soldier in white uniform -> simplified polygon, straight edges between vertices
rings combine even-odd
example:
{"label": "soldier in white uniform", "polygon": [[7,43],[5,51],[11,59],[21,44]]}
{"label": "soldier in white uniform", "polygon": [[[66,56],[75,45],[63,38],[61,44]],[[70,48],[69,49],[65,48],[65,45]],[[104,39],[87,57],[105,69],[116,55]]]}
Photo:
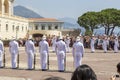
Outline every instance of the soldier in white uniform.
{"label": "soldier in white uniform", "polygon": [[46,42],[46,37],[45,35],[42,37],[42,41],[39,42],[39,51],[40,55],[41,59],[40,57],[41,61],[41,65],[42,71],[48,70],[47,69],[48,58],[49,52],[49,45],[47,41]]}
{"label": "soldier in white uniform", "polygon": [[76,39],[76,41],[73,45],[73,49],[72,53],[73,55],[75,68],[76,68],[80,65],[81,65],[82,58],[84,54],[84,47],[82,43],[80,42],[80,38],[79,35]]}
{"label": "soldier in white uniform", "polygon": [[104,36],[103,43],[102,42],[102,47],[104,51],[105,54],[107,51],[107,47],[109,44],[109,40],[108,42],[107,36]]}
{"label": "soldier in white uniform", "polygon": [[31,35],[27,41],[26,40],[25,46],[25,50],[28,56],[28,70],[29,70],[33,69],[33,65],[35,52],[35,46],[33,40],[32,42],[32,37]]}
{"label": "soldier in white uniform", "polygon": [[55,47],[57,39],[55,35],[54,35],[52,39],[52,47],[54,53],[55,51]]}
{"label": "soldier in white uniform", "polygon": [[90,43],[91,53],[94,53],[95,51],[95,45],[94,47],[95,43],[94,33],[91,38]]}
{"label": "soldier in white uniform", "polygon": [[55,48],[56,52],[58,61],[58,68],[59,72],[63,72],[65,70],[65,66],[66,62],[65,63],[66,55],[66,45],[64,41],[62,39],[64,38],[61,36],[60,35],[59,40],[56,44],[56,50]]}
{"label": "soldier in white uniform", "polygon": [[4,67],[3,66],[3,58],[4,50],[4,46],[2,41],[0,37],[0,68]]}
{"label": "soldier in white uniform", "polygon": [[68,52],[70,52],[70,45],[69,47],[70,43],[70,40],[69,35],[67,35],[65,40],[67,51]]}
{"label": "soldier in white uniform", "polygon": [[114,53],[117,53],[118,51],[119,44],[117,36],[114,40]]}
{"label": "soldier in white uniform", "polygon": [[14,39],[10,41],[9,46],[9,50],[11,54],[11,58],[12,66],[13,69],[17,68],[17,57],[19,53],[19,45],[17,41],[16,42],[15,37],[12,38]]}
{"label": "soldier in white uniform", "polygon": [[80,33],[79,38],[80,36],[80,41],[83,45],[84,41],[83,43],[83,37]]}

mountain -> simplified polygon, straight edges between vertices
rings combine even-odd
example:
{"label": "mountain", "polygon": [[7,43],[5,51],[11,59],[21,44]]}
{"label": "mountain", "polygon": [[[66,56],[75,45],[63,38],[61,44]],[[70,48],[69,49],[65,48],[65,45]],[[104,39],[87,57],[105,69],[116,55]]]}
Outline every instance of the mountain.
{"label": "mountain", "polygon": [[15,6],[14,9],[14,15],[15,15],[27,18],[44,18],[35,12],[25,7],[21,6]]}
{"label": "mountain", "polygon": [[78,25],[80,24],[78,24],[76,19],[72,18],[64,17],[66,18],[61,18],[57,19],[60,20],[64,22],[63,27],[64,25],[64,29],[81,29],[82,32],[85,32],[85,29],[82,27]]}
{"label": "mountain", "polygon": [[63,20],[64,22],[68,22],[74,24],[78,23],[77,22],[77,20],[73,18],[65,17],[63,18],[59,18],[59,20]]}

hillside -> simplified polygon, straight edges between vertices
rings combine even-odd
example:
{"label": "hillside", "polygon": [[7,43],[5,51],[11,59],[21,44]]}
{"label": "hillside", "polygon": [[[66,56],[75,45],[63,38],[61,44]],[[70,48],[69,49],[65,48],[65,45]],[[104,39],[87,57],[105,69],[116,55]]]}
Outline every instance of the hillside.
{"label": "hillside", "polygon": [[14,9],[14,15],[15,15],[27,18],[44,18],[35,12],[25,7],[21,6],[15,6]]}

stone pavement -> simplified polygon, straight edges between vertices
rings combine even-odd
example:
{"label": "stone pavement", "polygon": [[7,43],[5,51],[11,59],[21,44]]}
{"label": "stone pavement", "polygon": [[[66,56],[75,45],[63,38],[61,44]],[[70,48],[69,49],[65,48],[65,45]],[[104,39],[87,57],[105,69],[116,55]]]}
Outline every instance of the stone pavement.
{"label": "stone pavement", "polygon": [[[52,52],[51,47],[50,50],[50,58],[49,56],[50,64],[50,70],[46,71],[41,71],[40,60],[40,56],[38,52],[38,48],[36,48],[37,57],[36,58],[36,66],[35,70],[26,70],[27,68],[27,56],[24,50],[24,47],[21,47],[20,50],[20,66],[19,64],[20,68],[18,69],[11,69],[11,57],[9,53],[8,48],[5,48],[6,52],[6,68],[0,69],[0,76],[11,78],[21,78],[21,80],[22,80],[22,78],[26,80],[26,79],[30,78],[32,80],[42,80],[42,78],[50,76],[57,76],[65,78],[66,80],[70,80],[72,73],[74,70],[73,62],[73,58],[71,53],[67,53],[66,62],[66,72],[58,72],[57,70],[58,66],[57,65],[57,61],[56,54]],[[85,53],[84,57],[82,61],[83,64],[87,64],[92,67],[92,68],[95,72],[97,74],[98,80],[109,80],[109,78],[113,75],[117,73],[116,70],[116,65],[119,61],[120,63],[120,53],[113,53],[113,51],[108,51],[108,53],[103,53],[103,50],[96,50],[96,52],[94,53],[90,53],[90,49],[85,49]],[[3,78],[2,80],[4,80]],[[1,80],[1,77],[0,79]]]}
{"label": "stone pavement", "polygon": [[30,80],[32,79],[20,78],[14,77],[10,77],[0,76],[0,80]]}

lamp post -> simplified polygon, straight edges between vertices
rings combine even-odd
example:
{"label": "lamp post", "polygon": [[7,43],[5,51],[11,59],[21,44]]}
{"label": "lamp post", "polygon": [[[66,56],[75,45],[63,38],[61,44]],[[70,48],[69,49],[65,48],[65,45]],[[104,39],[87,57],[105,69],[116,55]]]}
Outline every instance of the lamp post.
{"label": "lamp post", "polygon": [[19,26],[16,26],[16,38],[17,40],[18,32]]}

